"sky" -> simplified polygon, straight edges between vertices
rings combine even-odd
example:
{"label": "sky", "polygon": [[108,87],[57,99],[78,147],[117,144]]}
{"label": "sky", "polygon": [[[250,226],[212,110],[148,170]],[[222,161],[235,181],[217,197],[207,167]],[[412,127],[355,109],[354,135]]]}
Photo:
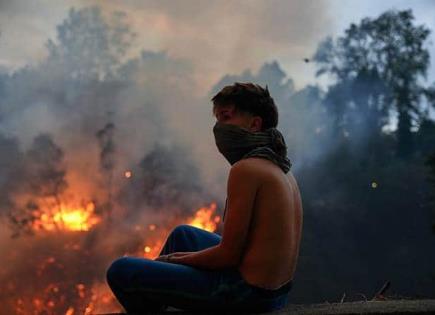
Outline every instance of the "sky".
{"label": "sky", "polygon": [[[238,74],[246,69],[257,70],[266,62],[277,60],[289,77],[294,80],[296,88],[301,88],[307,84],[327,85],[327,78],[315,78],[315,66],[302,60],[312,55],[320,41],[327,36],[340,36],[349,24],[367,16],[375,17],[390,8],[403,9],[412,8],[418,24],[423,23],[435,31],[435,1],[427,0],[404,1],[400,0],[382,0],[350,1],[330,0],[316,1],[310,0],[300,1],[276,0],[262,1],[258,0],[242,1],[205,1],[195,0],[173,1],[156,1],[108,0],[104,1],[86,0],[63,1],[45,0],[24,1],[20,0],[0,0],[0,68],[15,69],[27,64],[35,64],[47,55],[45,44],[47,40],[56,38],[56,28],[66,17],[71,6],[77,8],[98,4],[108,13],[118,10],[125,11],[130,25],[137,34],[130,56],[137,55],[142,49],[154,51],[166,51],[169,57],[189,60],[194,66],[194,77],[199,87],[204,93],[225,74]],[[429,76],[429,83],[435,81],[435,48],[433,44],[429,46],[432,55]],[[431,34],[430,42],[434,42],[434,34]]]}

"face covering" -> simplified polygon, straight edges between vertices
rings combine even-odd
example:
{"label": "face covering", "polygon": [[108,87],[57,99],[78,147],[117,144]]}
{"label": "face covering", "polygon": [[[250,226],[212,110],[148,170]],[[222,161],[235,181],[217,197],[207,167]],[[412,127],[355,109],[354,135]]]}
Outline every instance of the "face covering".
{"label": "face covering", "polygon": [[235,125],[227,124],[216,122],[213,131],[215,137],[216,145],[219,151],[228,161],[232,165],[241,159],[252,157],[259,157],[267,159],[278,165],[286,174],[289,171],[292,165],[290,161],[287,157],[287,147],[280,131],[275,128],[270,128],[264,131],[253,132]]}

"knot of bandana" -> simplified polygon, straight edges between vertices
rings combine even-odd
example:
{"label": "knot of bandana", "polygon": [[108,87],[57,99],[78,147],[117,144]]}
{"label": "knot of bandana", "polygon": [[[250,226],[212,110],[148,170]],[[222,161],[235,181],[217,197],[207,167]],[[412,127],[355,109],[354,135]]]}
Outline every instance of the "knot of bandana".
{"label": "knot of bandana", "polygon": [[275,128],[270,128],[264,131],[253,132],[235,125],[227,124],[216,122],[213,130],[217,147],[231,165],[242,159],[250,157],[259,157],[267,159],[273,162],[281,168],[286,173],[289,171],[292,165],[290,161],[287,157],[287,147],[284,138],[280,131]]}

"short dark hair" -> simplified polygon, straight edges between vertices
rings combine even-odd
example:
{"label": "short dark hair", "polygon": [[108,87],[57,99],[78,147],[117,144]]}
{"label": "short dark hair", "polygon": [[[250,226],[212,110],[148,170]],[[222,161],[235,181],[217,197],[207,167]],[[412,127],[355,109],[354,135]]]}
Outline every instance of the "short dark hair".
{"label": "short dark hair", "polygon": [[260,85],[249,82],[244,83],[240,82],[236,82],[232,85],[226,86],[211,99],[213,103],[213,114],[219,106],[224,106],[234,104],[236,112],[246,112],[256,116],[260,116],[262,119],[262,130],[276,127],[278,123],[278,111],[273,98],[270,96],[267,85],[264,89]]}

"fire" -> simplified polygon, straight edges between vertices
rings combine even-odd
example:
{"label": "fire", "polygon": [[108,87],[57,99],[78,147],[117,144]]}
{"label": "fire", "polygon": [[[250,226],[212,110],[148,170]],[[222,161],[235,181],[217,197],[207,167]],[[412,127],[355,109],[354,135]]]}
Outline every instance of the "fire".
{"label": "fire", "polygon": [[75,207],[73,206],[69,206],[63,203],[51,211],[45,211],[35,210],[34,215],[37,219],[34,221],[33,226],[35,230],[44,230],[51,231],[58,230],[81,231],[88,231],[95,225],[99,223],[102,220],[94,214],[95,206],[93,202],[89,202],[84,206]]}
{"label": "fire", "polygon": [[196,211],[195,216],[188,224],[208,231],[213,233],[216,229],[217,225],[220,221],[220,216],[216,216],[212,219],[213,214],[216,210],[216,203],[213,202],[209,207],[203,207]]}
{"label": "fire", "polygon": [[[145,245],[143,248],[142,252],[140,253],[143,257],[151,259],[153,259],[158,256],[161,249],[163,245],[164,238],[162,238],[155,241],[154,240],[153,245]],[[149,240],[148,243],[151,243]]]}
{"label": "fire", "polygon": [[[33,298],[31,305],[26,305],[22,299],[20,298],[15,301],[15,312],[17,315],[38,314],[56,314],[75,315],[80,314],[89,315],[94,314],[97,312],[102,312],[106,313],[109,309],[118,309],[118,304],[110,289],[104,284],[97,284],[91,287],[87,287],[83,284],[80,283],[76,285],[77,291],[77,295],[68,295],[66,288],[62,291],[53,289],[54,284],[50,284],[41,294],[36,292],[36,297]],[[74,305],[74,306],[69,305],[70,299],[74,297],[78,298]]]}
{"label": "fire", "polygon": [[[195,211],[194,217],[188,220],[187,224],[212,232],[216,230],[217,226],[220,221],[220,216],[214,214],[215,213],[217,206],[215,202],[213,202],[208,206],[202,207]],[[148,235],[147,245],[143,246],[140,253],[145,258],[153,259],[158,256],[161,249],[167,236],[168,231],[164,230],[159,232],[156,235],[157,230],[157,226],[153,224],[148,225],[148,229],[154,233]],[[139,231],[143,229],[135,227],[135,231]]]}
{"label": "fire", "polygon": [[[53,238],[51,234],[36,234],[41,238],[46,238],[49,248],[57,249],[39,257],[33,273],[38,281],[32,281],[36,283],[41,282],[40,289],[28,297],[24,295],[14,299],[13,306],[17,315],[38,314],[55,314],[76,315],[80,314],[89,315],[99,313],[107,313],[111,310],[120,311],[118,302],[105,282],[91,278],[69,279],[64,277],[68,272],[68,264],[76,265],[80,259],[85,259],[86,267],[82,266],[85,270],[83,274],[92,275],[95,271],[89,262],[91,258],[88,250],[82,241],[86,240],[86,233],[58,233],[58,237]],[[58,232],[65,231],[87,231],[104,219],[96,215],[94,203],[90,202],[79,206],[64,202],[59,202],[60,206],[50,205],[46,202],[35,210],[32,229]],[[145,241],[136,253],[143,257],[153,259],[158,256],[169,231],[168,225],[156,222],[142,225],[138,221],[131,230],[131,236],[143,237]],[[216,203],[213,202],[203,207],[194,209],[192,217],[175,222],[179,224],[186,223],[212,232],[216,230],[221,218],[216,213]],[[16,292],[15,284],[11,282],[8,286],[8,292]],[[108,256],[116,257],[120,254],[109,248]],[[50,282],[45,284],[51,278]]]}

